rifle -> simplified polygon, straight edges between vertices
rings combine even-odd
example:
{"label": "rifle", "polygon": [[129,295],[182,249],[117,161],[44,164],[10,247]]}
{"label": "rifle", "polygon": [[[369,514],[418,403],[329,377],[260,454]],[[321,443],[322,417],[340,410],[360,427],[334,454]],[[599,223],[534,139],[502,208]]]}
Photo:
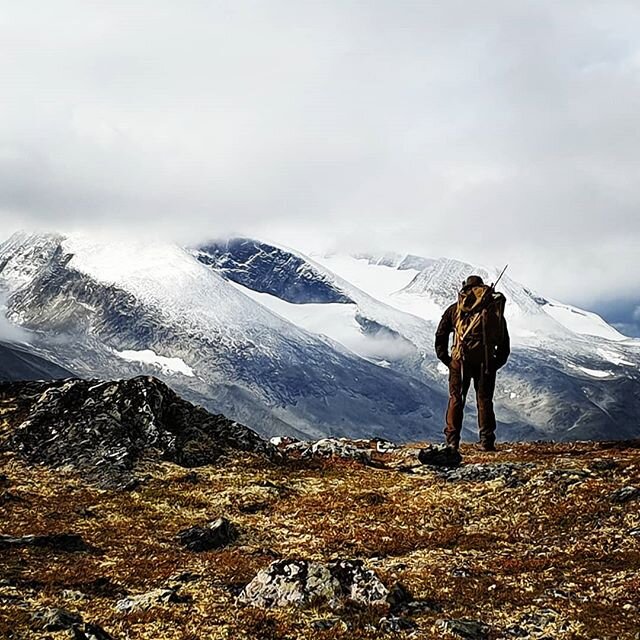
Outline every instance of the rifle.
{"label": "rifle", "polygon": [[507,263],[499,275],[499,276],[496,281],[496,282],[491,285],[491,289],[495,290],[495,288],[503,276],[507,269],[509,265]]}

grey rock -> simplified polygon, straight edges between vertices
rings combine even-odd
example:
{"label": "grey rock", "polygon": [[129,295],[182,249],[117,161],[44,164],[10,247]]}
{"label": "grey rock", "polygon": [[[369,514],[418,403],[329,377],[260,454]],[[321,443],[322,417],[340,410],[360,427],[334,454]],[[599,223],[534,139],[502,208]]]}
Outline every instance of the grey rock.
{"label": "grey rock", "polygon": [[69,589],[64,589],[61,593],[62,598],[66,600],[75,601],[79,601],[86,600],[90,597],[88,595],[81,591]]}
{"label": "grey rock", "polygon": [[378,624],[378,628],[381,632],[388,633],[399,633],[405,631],[411,631],[417,628],[417,624],[409,618],[401,616],[390,615],[381,618]]}
{"label": "grey rock", "polygon": [[554,482],[565,487],[580,483],[592,476],[590,471],[586,469],[571,468],[561,469],[551,469],[544,472],[544,482]]}
{"label": "grey rock", "polygon": [[458,450],[444,445],[429,445],[428,447],[421,449],[418,455],[418,461],[424,465],[439,467],[458,467],[462,462],[462,457]]}
{"label": "grey rock", "polygon": [[229,545],[237,539],[238,535],[236,528],[230,521],[225,518],[219,518],[203,527],[199,526],[195,526],[177,533],[177,537],[181,544],[191,551],[200,552],[220,548]]}
{"label": "grey rock", "polygon": [[522,476],[522,471],[535,467],[535,464],[519,463],[480,463],[465,465],[453,470],[446,472],[445,477],[447,481],[454,482],[459,481],[482,482],[492,481],[500,479],[504,481],[507,486],[514,487],[524,484],[527,480]]}
{"label": "grey rock", "polygon": [[610,495],[610,498],[612,502],[621,504],[640,498],[640,488],[635,487],[631,486],[626,486],[617,490]]}
{"label": "grey rock", "polygon": [[438,622],[438,626],[444,631],[451,633],[467,640],[486,640],[489,636],[490,629],[489,626],[479,621],[470,619],[453,619],[451,620],[442,620]]}
{"label": "grey rock", "polygon": [[314,603],[322,602],[333,608],[339,607],[345,600],[351,600],[365,605],[388,604],[389,591],[372,570],[367,569],[360,560],[339,560],[326,563],[302,560],[282,560],[274,562],[265,569],[260,571],[256,576],[241,592],[237,598],[240,603],[266,608],[288,606],[306,607]]}
{"label": "grey rock", "polygon": [[369,440],[328,437],[315,441],[302,441],[282,438],[278,439],[272,439],[272,442],[278,442],[278,448],[285,455],[294,455],[303,458],[328,458],[335,457],[357,461],[366,464],[370,464],[375,454],[387,454],[396,450],[397,446],[389,441],[377,438]]}
{"label": "grey rock", "polygon": [[122,612],[127,613],[135,611],[146,610],[154,607],[160,604],[185,602],[186,599],[178,595],[177,590],[168,588],[158,588],[142,594],[132,596],[128,596],[120,600],[116,604],[116,610]]}

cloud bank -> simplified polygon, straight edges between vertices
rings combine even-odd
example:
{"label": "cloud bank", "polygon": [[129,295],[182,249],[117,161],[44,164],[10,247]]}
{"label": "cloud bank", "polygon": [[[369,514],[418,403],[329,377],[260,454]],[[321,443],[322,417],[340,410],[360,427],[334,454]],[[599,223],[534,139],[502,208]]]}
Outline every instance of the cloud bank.
{"label": "cloud bank", "polygon": [[0,220],[7,233],[16,228],[67,229],[90,226],[164,235],[188,242],[231,233],[260,236],[304,249],[332,248],[396,250],[496,264],[511,263],[511,275],[549,295],[583,303],[640,290],[636,264],[640,243],[640,5],[622,0],[541,0],[464,2],[352,1],[295,2],[291,1],[78,2],[8,2],[0,11],[0,64],[4,94],[0,106]]}

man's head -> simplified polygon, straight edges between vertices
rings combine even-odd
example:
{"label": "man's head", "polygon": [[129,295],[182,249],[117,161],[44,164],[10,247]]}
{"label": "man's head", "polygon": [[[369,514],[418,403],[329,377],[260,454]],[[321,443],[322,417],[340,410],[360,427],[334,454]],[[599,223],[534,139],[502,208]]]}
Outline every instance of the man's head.
{"label": "man's head", "polygon": [[469,275],[463,283],[462,289],[475,286],[480,286],[484,284],[482,277],[475,275]]}

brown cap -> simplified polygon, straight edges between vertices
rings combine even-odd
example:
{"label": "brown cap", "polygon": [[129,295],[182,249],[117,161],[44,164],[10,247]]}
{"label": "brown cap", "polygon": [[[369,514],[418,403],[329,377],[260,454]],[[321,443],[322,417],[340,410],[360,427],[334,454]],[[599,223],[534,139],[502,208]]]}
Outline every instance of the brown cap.
{"label": "brown cap", "polygon": [[474,286],[479,286],[485,284],[481,276],[476,275],[472,275],[467,277],[463,284],[463,288]]}

